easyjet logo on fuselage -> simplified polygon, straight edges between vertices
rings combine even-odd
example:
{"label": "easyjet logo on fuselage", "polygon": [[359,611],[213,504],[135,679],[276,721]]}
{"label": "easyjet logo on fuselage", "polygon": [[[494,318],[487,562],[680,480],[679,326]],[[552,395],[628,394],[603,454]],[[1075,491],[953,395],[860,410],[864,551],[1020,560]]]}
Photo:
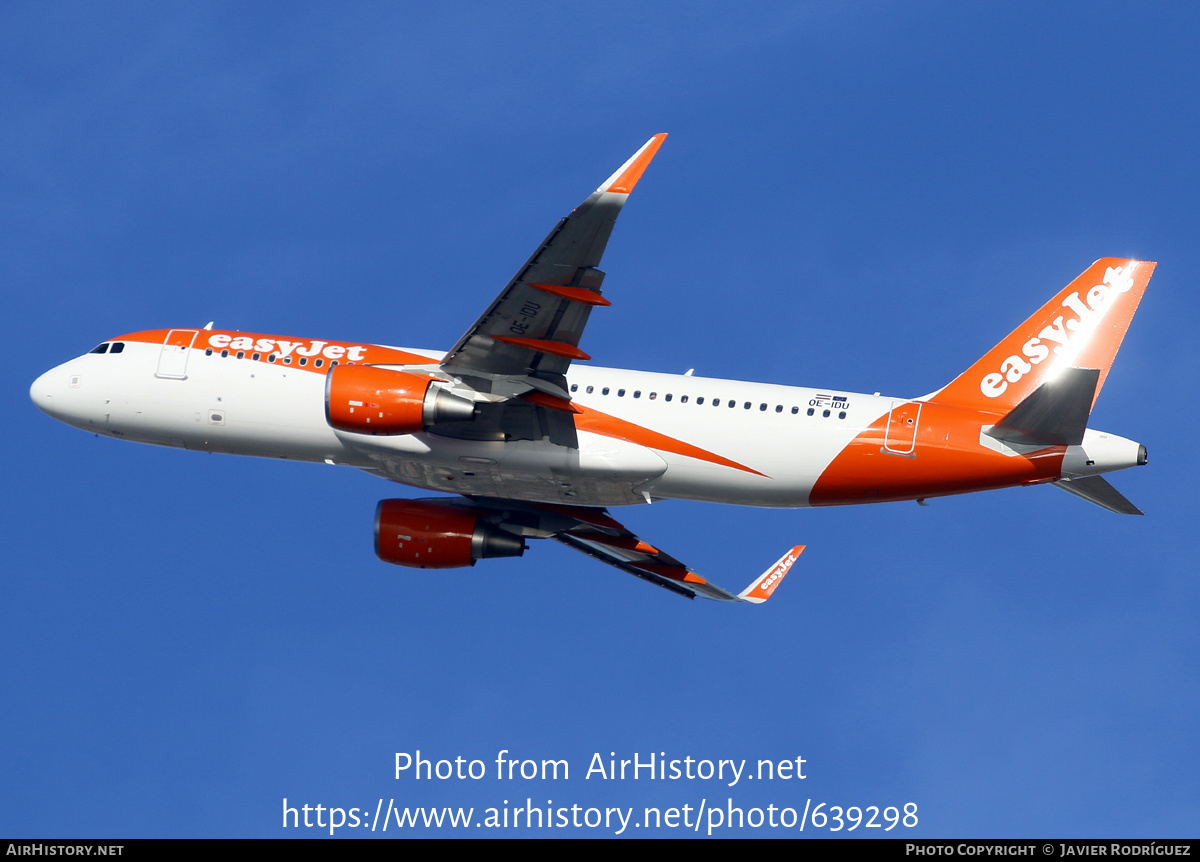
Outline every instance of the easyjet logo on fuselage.
{"label": "easyjet logo on fuselage", "polygon": [[1061,305],[1075,316],[1060,315],[1022,346],[1020,355],[1011,355],[1002,362],[998,371],[985,374],[980,383],[981,393],[990,398],[996,398],[1005,392],[1010,383],[1016,383],[1052,354],[1059,355],[1078,335],[1085,322],[1095,315],[1104,313],[1120,293],[1128,292],[1133,287],[1132,266],[1127,267],[1107,267],[1102,284],[1094,285],[1082,299],[1079,291],[1074,291],[1062,301]]}
{"label": "easyjet logo on fuselage", "polygon": [[368,347],[360,345],[350,346],[335,344],[325,341],[290,341],[274,338],[263,337],[235,336],[217,333],[208,337],[208,345],[213,348],[246,351],[255,351],[266,354],[275,353],[282,357],[290,356],[294,351],[297,356],[309,357],[322,356],[328,359],[345,359],[349,361],[363,361]]}

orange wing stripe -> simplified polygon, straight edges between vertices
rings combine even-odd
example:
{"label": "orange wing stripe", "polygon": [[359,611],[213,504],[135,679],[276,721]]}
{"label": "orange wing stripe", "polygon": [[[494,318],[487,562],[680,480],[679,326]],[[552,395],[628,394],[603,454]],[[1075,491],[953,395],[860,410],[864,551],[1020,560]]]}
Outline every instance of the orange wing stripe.
{"label": "orange wing stripe", "polygon": [[681,567],[650,563],[630,563],[636,568],[674,580],[701,585],[706,585],[707,581],[693,572]]}
{"label": "orange wing stripe", "polygon": [[542,407],[566,413],[575,414],[582,413],[581,409],[568,400],[560,398],[538,391],[531,391],[518,396],[523,400]]}
{"label": "orange wing stripe", "polygon": [[617,536],[596,532],[582,532],[580,533],[571,533],[572,536],[588,541],[609,546],[651,555],[658,555],[660,551],[633,536]]}
{"label": "orange wing stripe", "polygon": [[708,583],[703,577],[678,565],[663,565],[659,563],[630,563],[634,568],[664,577],[669,577],[673,581],[682,581],[686,583]]}
{"label": "orange wing stripe", "polygon": [[594,306],[611,306],[612,302],[594,291],[584,288],[554,285],[529,283],[528,286],[553,295],[572,301]]}
{"label": "orange wing stripe", "polygon": [[547,340],[533,339],[505,336],[493,336],[493,340],[510,344],[539,352],[546,353],[575,360],[588,360],[592,358],[575,346],[561,342]]}

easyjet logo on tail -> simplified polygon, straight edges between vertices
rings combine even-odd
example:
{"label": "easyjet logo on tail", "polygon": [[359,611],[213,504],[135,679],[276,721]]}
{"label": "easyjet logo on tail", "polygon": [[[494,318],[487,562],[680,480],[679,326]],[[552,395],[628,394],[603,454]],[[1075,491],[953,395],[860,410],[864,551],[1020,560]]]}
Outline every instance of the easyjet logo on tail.
{"label": "easyjet logo on tail", "polygon": [[1016,383],[1051,355],[1060,356],[1080,339],[1085,339],[1119,294],[1127,292],[1134,286],[1133,272],[1137,264],[1125,266],[1107,267],[1102,283],[1094,286],[1082,298],[1079,291],[1074,291],[1062,300],[1061,306],[1074,316],[1060,315],[1022,346],[1020,355],[1009,355],[1000,365],[999,370],[988,373],[980,380],[980,390],[986,397],[995,398],[1003,394],[1011,383]]}

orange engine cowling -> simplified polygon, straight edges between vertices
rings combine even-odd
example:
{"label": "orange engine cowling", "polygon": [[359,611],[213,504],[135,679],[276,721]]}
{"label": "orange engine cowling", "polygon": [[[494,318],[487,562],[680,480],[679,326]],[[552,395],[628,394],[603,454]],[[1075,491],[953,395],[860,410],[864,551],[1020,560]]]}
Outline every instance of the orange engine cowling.
{"label": "orange engine cowling", "polygon": [[375,548],[377,556],[385,562],[417,568],[449,568],[473,566],[476,560],[486,558],[521,556],[525,549],[523,539],[485,521],[478,514],[450,505],[418,500],[390,499],[378,503],[375,521]]}
{"label": "orange engine cowling", "polygon": [[338,430],[379,435],[391,435],[417,433],[439,423],[469,421],[473,417],[474,405],[471,401],[434,386],[432,378],[375,366],[347,364],[333,367],[326,376],[325,411],[328,424]]}

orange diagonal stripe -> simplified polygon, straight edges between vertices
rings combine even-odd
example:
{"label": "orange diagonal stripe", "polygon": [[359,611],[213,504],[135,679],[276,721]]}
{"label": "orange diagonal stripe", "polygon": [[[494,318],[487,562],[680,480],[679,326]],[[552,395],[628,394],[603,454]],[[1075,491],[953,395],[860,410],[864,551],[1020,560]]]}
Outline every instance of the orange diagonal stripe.
{"label": "orange diagonal stripe", "polygon": [[709,451],[644,427],[586,407],[581,407],[582,413],[575,417],[576,428],[642,445],[650,448],[682,455],[766,477],[763,473]]}

